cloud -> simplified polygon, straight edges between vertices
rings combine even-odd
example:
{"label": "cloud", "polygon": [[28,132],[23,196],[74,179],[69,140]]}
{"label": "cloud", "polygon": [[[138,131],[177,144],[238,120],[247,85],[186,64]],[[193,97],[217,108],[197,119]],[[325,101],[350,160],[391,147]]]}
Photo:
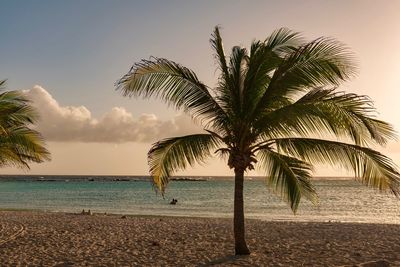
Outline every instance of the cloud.
{"label": "cloud", "polygon": [[129,112],[123,107],[114,107],[102,117],[97,119],[93,117],[90,111],[84,106],[62,106],[54,99],[50,93],[40,86],[36,85],[32,89],[23,91],[32,102],[39,112],[40,116],[40,120],[37,124],[37,128],[48,141],[60,141],[97,142],[117,143],[130,142],[154,142],[162,138],[200,132],[202,130],[190,121],[190,118],[184,115],[178,115],[170,120],[159,120],[155,114],[142,114],[135,118],[133,114]]}

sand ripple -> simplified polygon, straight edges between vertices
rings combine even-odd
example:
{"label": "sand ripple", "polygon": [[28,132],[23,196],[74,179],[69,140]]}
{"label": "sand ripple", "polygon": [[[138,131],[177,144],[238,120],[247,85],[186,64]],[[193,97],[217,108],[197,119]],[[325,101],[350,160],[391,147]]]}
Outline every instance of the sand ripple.
{"label": "sand ripple", "polygon": [[13,221],[0,221],[0,246],[12,240],[25,233],[26,227],[21,223]]}

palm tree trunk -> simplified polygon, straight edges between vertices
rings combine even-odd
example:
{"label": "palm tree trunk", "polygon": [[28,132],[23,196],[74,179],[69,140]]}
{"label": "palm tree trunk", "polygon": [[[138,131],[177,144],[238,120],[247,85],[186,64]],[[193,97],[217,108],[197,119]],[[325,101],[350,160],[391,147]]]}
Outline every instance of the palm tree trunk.
{"label": "palm tree trunk", "polygon": [[234,227],[235,249],[235,255],[249,255],[250,253],[245,240],[245,233],[244,214],[243,191],[244,174],[244,170],[239,169],[235,168],[235,177],[234,210]]}

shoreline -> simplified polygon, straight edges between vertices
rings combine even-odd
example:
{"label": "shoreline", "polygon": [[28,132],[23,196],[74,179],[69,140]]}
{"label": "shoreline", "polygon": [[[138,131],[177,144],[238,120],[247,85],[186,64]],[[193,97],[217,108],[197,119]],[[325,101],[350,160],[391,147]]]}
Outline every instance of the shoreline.
{"label": "shoreline", "polygon": [[[299,219],[299,218],[291,220],[289,219],[273,219],[251,218],[247,218],[245,213],[245,220],[248,221],[273,222],[302,223],[327,223],[350,224],[357,224],[380,225],[396,225],[400,226],[400,222],[398,223],[377,222],[355,221],[342,221],[334,219],[324,220],[315,220]],[[184,215],[176,215],[170,214],[166,215],[138,214],[120,213],[96,212],[92,212],[91,216],[112,216],[119,217],[123,216],[130,217],[158,218],[162,218],[201,219],[212,219],[233,220],[233,213],[231,217],[198,216]],[[0,208],[0,212],[4,211],[17,212],[31,212],[44,213],[55,214],[78,215],[84,215],[80,213],[83,211],[72,212],[66,211],[54,211],[38,209],[30,209],[8,208]]]}
{"label": "shoreline", "polygon": [[[289,219],[273,219],[251,218],[247,218],[245,213],[245,220],[248,221],[273,222],[292,223],[330,223],[347,224],[351,224],[384,225],[396,225],[400,226],[400,222],[398,223],[377,222],[355,221],[342,221],[334,219],[322,220],[315,220],[299,219],[299,218],[291,220]],[[212,219],[233,220],[233,213],[231,217],[198,216],[184,215],[176,215],[170,214],[166,215],[138,214],[120,213],[96,212],[92,212],[91,216],[108,216],[123,217],[121,216],[130,217],[157,218],[165,218],[192,219]],[[80,213],[83,211],[72,212],[66,211],[56,211],[37,209],[30,209],[8,208],[0,208],[0,214],[2,211],[19,212],[26,212],[45,213],[54,214],[77,215],[84,215]]]}
{"label": "shoreline", "polygon": [[379,224],[320,222],[265,221],[253,219],[246,220],[247,241],[253,255],[245,257],[234,257],[233,250],[232,220],[224,218],[207,218],[124,215],[107,214],[81,215],[74,213],[67,213],[36,211],[10,211],[0,210],[0,266],[16,265],[105,266],[207,266],[215,265],[224,266],[236,265],[255,266],[351,266],[373,261],[385,261],[394,266],[400,266],[400,245],[398,241],[400,225],[392,224]]}

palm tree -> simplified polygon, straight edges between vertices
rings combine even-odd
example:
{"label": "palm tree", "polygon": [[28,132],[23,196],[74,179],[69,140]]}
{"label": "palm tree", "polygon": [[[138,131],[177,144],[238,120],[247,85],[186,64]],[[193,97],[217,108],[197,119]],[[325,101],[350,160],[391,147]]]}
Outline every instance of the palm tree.
{"label": "palm tree", "polygon": [[192,70],[167,59],[153,58],[136,63],[115,85],[126,96],[150,98],[155,97],[191,115],[194,121],[204,126],[203,133],[165,139],[154,144],[147,155],[154,187],[164,194],[169,178],[174,172],[204,161],[215,151],[219,156],[227,158],[228,166],[235,172],[234,207],[235,254],[250,254],[245,239],[243,196],[244,172],[257,166],[265,172],[267,183],[288,202],[294,213],[297,209],[302,196],[313,202],[317,202],[317,194],[311,182],[312,164],[330,164],[354,170],[356,179],[369,186],[399,195],[400,176],[394,164],[389,158],[370,148],[373,144],[383,145],[395,136],[392,126],[374,117],[374,108],[369,97],[337,91],[339,85],[353,76],[355,72],[352,53],[342,44],[331,38],[319,38],[307,43],[300,34],[284,28],[276,30],[264,41],[253,41],[249,50],[238,46],[233,47],[228,59],[225,55],[219,28],[216,27],[210,40],[220,73],[217,86],[213,88],[208,87],[200,81]]}
{"label": "palm tree", "polygon": [[19,167],[25,169],[29,169],[29,163],[34,162],[39,163],[50,159],[50,154],[44,145],[44,141],[40,133],[30,128],[30,127],[36,120],[38,116],[30,104],[30,102],[20,91],[4,91],[5,80],[0,81],[0,104],[0,167],[10,166]]}

